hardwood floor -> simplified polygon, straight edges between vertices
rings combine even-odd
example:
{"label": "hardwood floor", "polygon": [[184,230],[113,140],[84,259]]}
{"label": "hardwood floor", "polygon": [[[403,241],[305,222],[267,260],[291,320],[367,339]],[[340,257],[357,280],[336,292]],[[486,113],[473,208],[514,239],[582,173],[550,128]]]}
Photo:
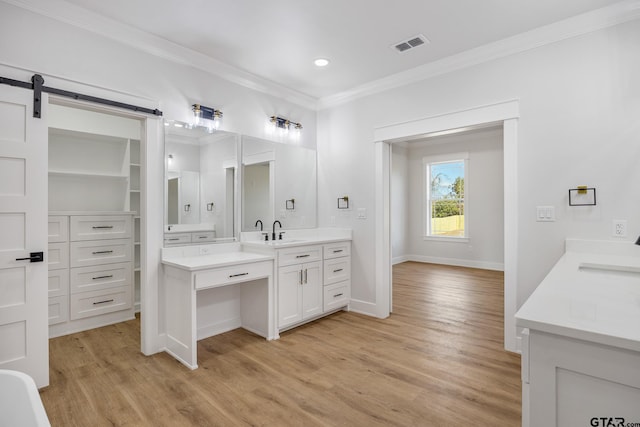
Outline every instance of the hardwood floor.
{"label": "hardwood floor", "polygon": [[503,350],[503,275],[499,272],[407,262],[394,267],[394,313],[387,319],[381,320],[353,313],[342,312],[284,333],[280,340],[268,342],[244,330],[236,330],[198,342],[199,369],[192,372],[164,353],[146,357],[139,352],[139,320],[132,321],[50,340],[51,385],[40,393],[53,426],[346,426],[520,426],[520,357]]}

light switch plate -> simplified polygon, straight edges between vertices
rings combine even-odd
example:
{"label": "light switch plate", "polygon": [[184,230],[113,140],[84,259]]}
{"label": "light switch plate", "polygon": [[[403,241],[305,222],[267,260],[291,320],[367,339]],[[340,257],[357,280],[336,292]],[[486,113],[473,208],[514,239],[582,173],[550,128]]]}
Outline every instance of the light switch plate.
{"label": "light switch plate", "polygon": [[357,218],[360,219],[367,219],[366,208],[358,208],[357,211]]}
{"label": "light switch plate", "polygon": [[536,206],[536,221],[541,222],[552,222],[556,220],[555,215],[555,206]]}

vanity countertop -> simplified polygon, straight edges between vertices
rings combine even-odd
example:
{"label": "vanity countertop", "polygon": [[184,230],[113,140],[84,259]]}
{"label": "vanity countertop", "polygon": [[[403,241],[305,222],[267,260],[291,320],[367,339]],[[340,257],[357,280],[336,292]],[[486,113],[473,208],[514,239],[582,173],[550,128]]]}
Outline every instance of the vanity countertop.
{"label": "vanity countertop", "polygon": [[565,253],[516,314],[516,325],[521,327],[632,350],[640,351],[640,247],[628,242],[623,243],[611,242],[585,242],[568,240]]}
{"label": "vanity countertop", "polygon": [[215,253],[192,255],[164,255],[162,261],[163,264],[190,271],[195,271],[257,262],[273,260],[273,255],[241,251],[237,250],[232,252],[222,253]]}

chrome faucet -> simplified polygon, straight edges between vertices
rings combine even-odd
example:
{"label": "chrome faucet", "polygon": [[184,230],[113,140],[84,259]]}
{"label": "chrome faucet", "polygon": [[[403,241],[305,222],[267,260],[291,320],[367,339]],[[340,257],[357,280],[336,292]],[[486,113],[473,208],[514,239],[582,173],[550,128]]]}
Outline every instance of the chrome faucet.
{"label": "chrome faucet", "polygon": [[640,245],[640,235],[637,240],[635,242],[636,245]]}
{"label": "chrome faucet", "polygon": [[254,227],[257,228],[259,222],[260,226],[260,231],[263,231],[263,222],[259,219],[258,219],[255,224]]}
{"label": "chrome faucet", "polygon": [[276,222],[282,229],[282,225],[279,220],[275,220],[273,223],[272,236],[272,240],[275,241],[276,239],[276,234],[275,230]]}

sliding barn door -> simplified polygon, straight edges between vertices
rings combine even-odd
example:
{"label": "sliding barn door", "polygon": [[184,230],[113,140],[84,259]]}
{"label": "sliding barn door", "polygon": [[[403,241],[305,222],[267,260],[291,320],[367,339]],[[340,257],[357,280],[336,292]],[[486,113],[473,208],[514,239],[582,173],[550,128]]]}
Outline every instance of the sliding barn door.
{"label": "sliding barn door", "polygon": [[[41,253],[47,254],[47,197],[48,139],[45,119],[33,119],[33,91],[0,84],[0,369],[10,369],[24,372],[33,377],[38,387],[43,387],[49,384],[48,355],[48,280],[46,256],[43,261]],[[42,106],[46,109],[47,97],[43,93]],[[41,117],[46,117],[45,110]]]}

